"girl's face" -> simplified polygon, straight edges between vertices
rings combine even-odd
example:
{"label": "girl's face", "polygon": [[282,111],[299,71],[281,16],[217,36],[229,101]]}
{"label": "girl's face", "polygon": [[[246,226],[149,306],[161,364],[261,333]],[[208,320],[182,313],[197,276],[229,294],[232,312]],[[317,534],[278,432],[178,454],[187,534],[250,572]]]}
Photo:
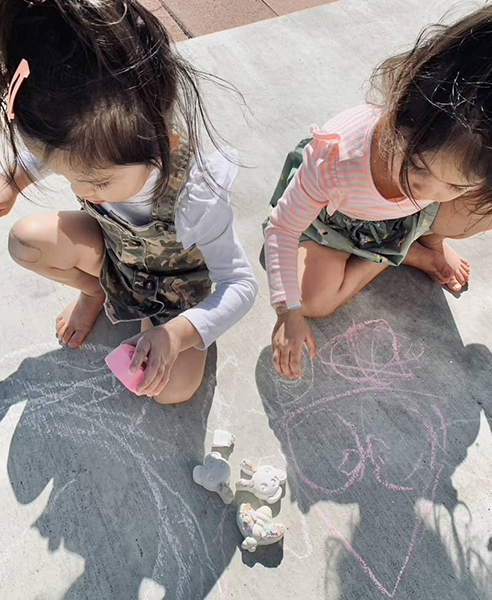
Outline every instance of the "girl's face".
{"label": "girl's face", "polygon": [[108,203],[119,203],[127,201],[139,193],[145,185],[153,168],[146,165],[117,166],[106,169],[98,169],[87,171],[81,168],[76,168],[70,164],[66,155],[61,152],[54,153],[47,161],[43,160],[42,156],[35,146],[29,143],[28,148],[37,159],[45,166],[54,172],[66,178],[70,183],[74,194],[95,204]]}
{"label": "girl's face", "polygon": [[[460,171],[455,157],[451,153],[441,152],[430,157],[425,156],[421,158],[414,156],[411,160],[408,172],[408,180],[413,197],[417,202],[430,200],[439,203],[449,202],[465,194],[478,189],[482,186],[481,182],[468,180]],[[399,175],[403,159],[395,160],[393,176],[399,183]],[[401,194],[405,193],[399,184]]]}

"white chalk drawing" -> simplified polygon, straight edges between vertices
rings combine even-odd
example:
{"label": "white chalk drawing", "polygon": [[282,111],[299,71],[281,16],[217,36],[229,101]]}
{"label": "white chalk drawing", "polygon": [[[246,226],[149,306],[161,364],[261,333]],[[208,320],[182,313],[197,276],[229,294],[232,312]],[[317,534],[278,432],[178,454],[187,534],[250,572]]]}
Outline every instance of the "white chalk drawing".
{"label": "white chalk drawing", "polygon": [[[81,353],[81,360],[75,361],[63,350],[53,348],[53,343],[19,350],[0,359],[0,376],[4,377],[2,397],[2,414],[12,406],[16,409],[20,400],[26,404],[19,426],[31,436],[58,444],[65,440],[70,448],[89,452],[103,462],[122,464],[138,475],[144,484],[141,490],[144,505],[150,512],[146,517],[154,524],[157,543],[152,564],[146,566],[146,580],[139,594],[156,594],[161,588],[169,592],[175,600],[205,597],[214,584],[220,593],[225,583],[219,579],[235,551],[235,539],[226,539],[221,552],[209,541],[210,531],[205,532],[204,527],[216,527],[219,536],[230,519],[231,529],[235,528],[233,509],[229,520],[210,507],[208,521],[202,521],[195,513],[203,504],[202,495],[198,493],[189,473],[185,471],[177,477],[179,485],[168,479],[170,457],[182,452],[177,443],[179,436],[169,437],[169,431],[150,426],[145,414],[157,408],[152,400],[130,396],[104,365],[103,359],[110,349],[101,345],[87,345]],[[40,496],[47,502],[46,511],[56,512],[70,494],[76,494],[77,476],[67,477],[63,478],[52,491],[46,491]],[[37,357],[25,359],[36,361],[36,374],[43,375],[30,378],[28,369],[23,370],[22,357]],[[205,433],[207,416],[204,411],[198,427]],[[138,410],[128,410],[128,402],[138,403]],[[174,564],[174,572],[170,581],[169,563]],[[77,543],[77,532],[73,531],[72,545]],[[153,588],[148,581],[156,583]]]}

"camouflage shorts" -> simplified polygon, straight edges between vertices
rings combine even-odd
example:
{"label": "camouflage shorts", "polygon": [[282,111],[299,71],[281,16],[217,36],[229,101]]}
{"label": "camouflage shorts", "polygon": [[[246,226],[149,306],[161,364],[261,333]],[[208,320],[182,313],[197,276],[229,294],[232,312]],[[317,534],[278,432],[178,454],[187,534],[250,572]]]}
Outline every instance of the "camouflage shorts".
{"label": "camouflage shorts", "polygon": [[154,325],[160,324],[176,316],[185,310],[198,304],[210,295],[212,284],[206,267],[191,270],[187,272],[169,273],[148,273],[118,262],[113,253],[108,248],[100,277],[101,284],[106,294],[105,311],[112,323],[139,320],[150,318]]}

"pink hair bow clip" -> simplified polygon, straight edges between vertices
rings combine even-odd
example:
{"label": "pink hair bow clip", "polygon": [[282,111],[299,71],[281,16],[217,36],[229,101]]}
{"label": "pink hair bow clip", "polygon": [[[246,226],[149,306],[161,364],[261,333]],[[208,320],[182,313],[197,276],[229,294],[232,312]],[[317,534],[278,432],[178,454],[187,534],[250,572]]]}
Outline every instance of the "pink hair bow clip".
{"label": "pink hair bow clip", "polygon": [[21,86],[25,79],[29,77],[30,73],[30,69],[27,60],[22,59],[13,77],[9,87],[8,100],[7,114],[9,122],[11,122],[15,119],[14,106],[15,100]]}

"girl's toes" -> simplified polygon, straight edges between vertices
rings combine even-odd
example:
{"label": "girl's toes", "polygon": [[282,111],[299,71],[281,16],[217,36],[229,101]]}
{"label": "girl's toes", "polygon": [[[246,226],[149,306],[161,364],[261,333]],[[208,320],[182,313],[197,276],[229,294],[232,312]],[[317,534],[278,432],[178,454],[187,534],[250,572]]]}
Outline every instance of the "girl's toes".
{"label": "girl's toes", "polygon": [[462,288],[462,286],[459,282],[454,276],[447,284],[447,287],[453,291],[456,292],[460,292]]}
{"label": "girl's toes", "polygon": [[63,321],[58,324],[57,325],[56,329],[57,337],[62,341],[64,335],[65,335],[68,325]]}
{"label": "girl's toes", "polygon": [[76,331],[72,336],[68,342],[68,346],[73,349],[79,348],[82,344],[86,336],[80,331]]}
{"label": "girl's toes", "polygon": [[470,275],[470,271],[465,269],[466,268],[462,268],[460,272],[463,279],[464,279],[465,283],[469,281]]}
{"label": "girl's toes", "polygon": [[456,280],[457,280],[460,285],[460,287],[464,286],[466,282],[466,275],[461,272],[457,272],[455,275]]}
{"label": "girl's toes", "polygon": [[64,332],[61,338],[62,342],[64,345],[68,345],[71,339],[74,334],[74,330],[72,329],[73,328],[67,327]]}

